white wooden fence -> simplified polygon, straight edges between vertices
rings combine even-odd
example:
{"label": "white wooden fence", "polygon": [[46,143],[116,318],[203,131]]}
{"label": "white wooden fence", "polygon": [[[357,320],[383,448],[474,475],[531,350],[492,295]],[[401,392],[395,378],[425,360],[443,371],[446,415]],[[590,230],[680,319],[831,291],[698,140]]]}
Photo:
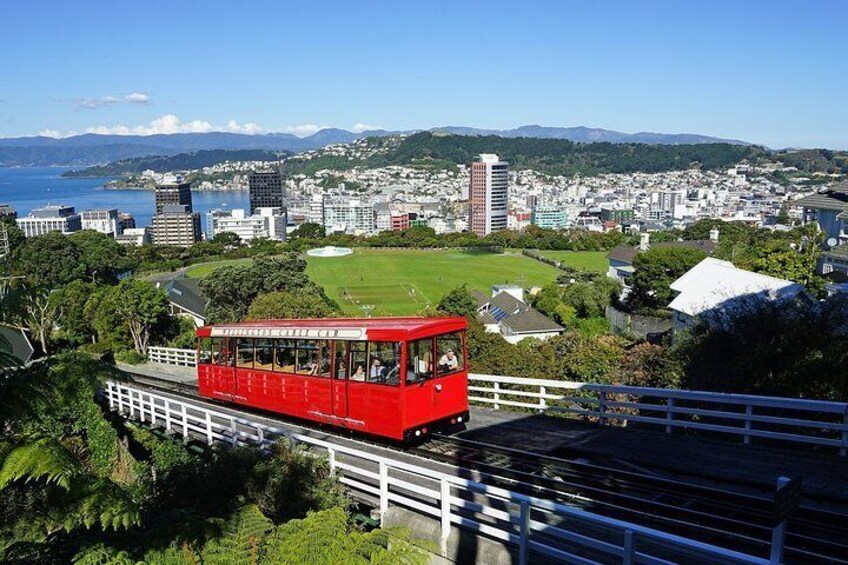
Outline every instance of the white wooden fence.
{"label": "white wooden fence", "polygon": [[[768,560],[598,515],[551,501],[528,496],[350,447],[290,432],[254,421],[250,417],[216,411],[201,402],[185,401],[125,384],[109,381],[104,391],[110,407],[127,416],[183,436],[201,438],[210,444],[253,445],[265,447],[283,436],[308,445],[313,451],[326,456],[332,470],[339,472],[341,482],[352,491],[377,499],[382,517],[392,504],[438,519],[441,525],[442,553],[446,551],[447,540],[453,526],[516,546],[520,564],[529,564],[531,555],[542,555],[567,563],[619,562],[629,564],[669,565],[677,562],[723,563],[767,565]],[[778,543],[772,545],[772,557],[780,555],[784,546],[779,535]]]}
{"label": "white wooden fence", "polygon": [[165,347],[148,347],[148,359],[152,362],[156,363],[190,367],[196,366],[197,362],[197,351],[190,349],[185,349]]}
{"label": "white wooden fence", "polygon": [[795,442],[837,448],[843,457],[848,449],[848,403],[775,397],[639,387],[591,384],[564,381],[475,374],[469,374],[469,400],[499,409],[503,407],[527,408],[544,412],[574,414],[595,419],[601,424],[616,423],[621,424],[636,423],[662,427],[669,434],[675,429],[687,429],[734,435],[747,445],[755,437],[782,442]]}
{"label": "white wooden fence", "polygon": [[[774,397],[639,387],[591,384],[558,380],[534,379],[470,373],[469,378],[469,400],[498,410],[504,407],[528,409],[544,412],[572,414],[593,419],[602,425],[635,423],[662,427],[668,434],[677,428],[732,435],[748,445],[754,438],[768,439],[779,443],[801,443],[836,448],[843,457],[848,453],[848,403]],[[195,366],[198,358],[194,350],[150,347],[149,360],[159,363],[183,366]]]}

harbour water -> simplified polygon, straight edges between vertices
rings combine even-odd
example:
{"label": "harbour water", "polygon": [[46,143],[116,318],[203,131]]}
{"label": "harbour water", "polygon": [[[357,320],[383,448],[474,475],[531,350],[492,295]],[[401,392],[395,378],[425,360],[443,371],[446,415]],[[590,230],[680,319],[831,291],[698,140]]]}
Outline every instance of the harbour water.
{"label": "harbour water", "polygon": [[[67,169],[54,167],[22,168],[0,168],[0,204],[8,204],[14,207],[20,217],[29,213],[31,209],[48,204],[58,204],[74,206],[77,211],[104,208],[117,208],[120,212],[131,213],[135,218],[138,226],[151,225],[154,208],[154,195],[152,191],[140,190],[121,190],[105,189],[104,185],[108,178],[67,179],[59,176]],[[192,193],[193,209],[200,213],[205,226],[205,212],[214,209],[248,208],[248,195],[246,191],[209,191]]]}

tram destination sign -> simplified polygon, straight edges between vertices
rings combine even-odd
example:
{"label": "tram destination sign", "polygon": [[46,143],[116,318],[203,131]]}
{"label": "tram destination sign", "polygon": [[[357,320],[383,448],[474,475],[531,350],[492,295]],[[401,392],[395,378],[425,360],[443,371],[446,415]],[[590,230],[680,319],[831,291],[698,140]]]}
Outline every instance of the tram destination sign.
{"label": "tram destination sign", "polygon": [[213,337],[234,337],[280,339],[324,339],[347,340],[367,340],[367,331],[363,328],[346,328],[278,327],[238,327],[214,326],[209,334]]}

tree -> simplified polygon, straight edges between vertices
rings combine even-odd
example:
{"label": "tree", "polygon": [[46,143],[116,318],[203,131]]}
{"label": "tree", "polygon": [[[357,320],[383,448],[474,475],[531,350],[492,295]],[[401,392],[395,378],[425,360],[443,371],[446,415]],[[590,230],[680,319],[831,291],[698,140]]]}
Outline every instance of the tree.
{"label": "tree", "polygon": [[673,293],[669,285],[706,257],[705,253],[697,249],[672,246],[668,247],[656,247],[638,254],[633,261],[634,273],[632,277],[632,290],[628,297],[628,304],[635,310],[649,310],[666,308],[673,298]]}
{"label": "tree", "polygon": [[58,300],[48,291],[40,291],[36,290],[27,294],[25,300],[24,305],[26,316],[26,322],[32,332],[37,338],[44,354],[49,354],[48,342],[54,328],[61,317],[62,311]]}
{"label": "tree", "polygon": [[436,309],[438,313],[454,316],[463,316],[471,320],[476,319],[477,309],[477,302],[469,290],[467,285],[463,284],[446,293],[438,303]]}
{"label": "tree", "polygon": [[279,319],[324,318],[339,315],[339,311],[333,308],[321,297],[311,293],[279,291],[259,295],[254,299],[249,308],[246,316],[248,320]]}
{"label": "tree", "polygon": [[315,223],[305,222],[293,231],[290,235],[291,239],[319,239],[325,237],[325,228],[319,224]]}
{"label": "tree", "polygon": [[116,274],[128,266],[126,256],[127,256],[126,247],[107,235],[93,230],[85,230],[70,234],[69,238],[78,251],[81,264],[84,268],[87,276],[92,282],[113,283],[116,279]]}
{"label": "tree", "polygon": [[61,306],[61,313],[59,324],[64,337],[73,345],[81,345],[86,342],[93,339],[95,331],[93,325],[92,312],[86,310],[86,306],[98,289],[96,284],[77,279],[56,292],[56,300]]}
{"label": "tree", "polygon": [[112,323],[123,325],[129,331],[135,351],[145,356],[150,343],[151,329],[168,317],[169,302],[166,293],[147,281],[132,278],[121,281],[117,286],[109,288],[100,306],[106,316],[112,319]]}
{"label": "tree", "polygon": [[229,232],[225,231],[225,232],[216,233],[212,240],[214,243],[223,245],[225,247],[237,247],[241,245],[241,238],[237,234],[233,232]]}
{"label": "tree", "polygon": [[83,279],[86,275],[86,269],[81,259],[79,249],[70,238],[59,232],[49,232],[49,233],[28,239],[18,250],[14,259],[14,264],[17,272],[28,277],[34,285],[41,288],[54,289],[77,279]]}

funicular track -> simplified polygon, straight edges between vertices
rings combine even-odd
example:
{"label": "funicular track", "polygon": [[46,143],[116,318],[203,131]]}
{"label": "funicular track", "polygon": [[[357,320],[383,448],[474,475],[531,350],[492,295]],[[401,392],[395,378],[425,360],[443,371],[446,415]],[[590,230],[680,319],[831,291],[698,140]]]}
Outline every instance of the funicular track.
{"label": "funicular track", "polygon": [[[767,555],[772,532],[770,521],[771,498],[769,494],[754,495],[622,469],[576,460],[563,459],[451,436],[435,435],[429,441],[414,447],[404,447],[380,441],[365,440],[381,447],[402,450],[414,455],[464,468],[475,473],[479,482],[561,502],[600,514],[755,555]],[[786,536],[785,562],[792,564],[848,564],[848,515],[803,504],[789,521]],[[196,386],[148,375],[132,374],[137,384],[193,399],[200,398]],[[261,410],[238,406],[239,411],[284,421],[280,416]],[[328,431],[327,427],[298,421],[296,425]],[[204,402],[234,408],[228,404],[203,398]]]}

